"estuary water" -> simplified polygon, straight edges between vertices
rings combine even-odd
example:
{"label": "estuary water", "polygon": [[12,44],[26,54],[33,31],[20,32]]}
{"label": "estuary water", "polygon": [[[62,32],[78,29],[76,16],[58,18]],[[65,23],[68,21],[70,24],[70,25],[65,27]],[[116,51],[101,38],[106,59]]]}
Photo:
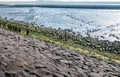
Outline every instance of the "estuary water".
{"label": "estuary water", "polygon": [[78,9],[70,8],[53,8],[29,7],[4,7],[0,8],[0,17],[4,18],[7,17],[8,19],[12,19],[26,22],[33,23],[37,24],[38,26],[43,25],[46,27],[51,27],[57,29],[59,28],[64,29],[70,29],[77,33],[79,33],[83,35],[83,36],[87,36],[87,33],[91,34],[89,35],[95,38],[98,38],[102,40],[116,41],[114,40],[120,41],[120,10],[116,9],[82,9],[76,8]]}

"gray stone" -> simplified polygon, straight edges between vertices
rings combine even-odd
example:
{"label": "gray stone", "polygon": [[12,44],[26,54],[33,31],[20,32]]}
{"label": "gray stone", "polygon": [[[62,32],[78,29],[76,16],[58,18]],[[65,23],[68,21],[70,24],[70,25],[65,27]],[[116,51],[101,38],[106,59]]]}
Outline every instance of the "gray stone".
{"label": "gray stone", "polygon": [[91,77],[101,77],[103,76],[98,73],[90,72],[92,73],[88,73],[88,76]]}
{"label": "gray stone", "polygon": [[57,57],[53,57],[53,59],[57,60],[61,60],[63,58],[59,56],[55,56]]}
{"label": "gray stone", "polygon": [[46,68],[46,66],[41,64],[37,64],[36,63],[35,68]]}
{"label": "gray stone", "polygon": [[5,75],[3,71],[0,71],[0,77],[5,77]]}
{"label": "gray stone", "polygon": [[68,64],[72,64],[72,61],[62,60],[60,61],[63,63]]}
{"label": "gray stone", "polygon": [[8,66],[7,63],[3,62],[1,64],[6,67]]}

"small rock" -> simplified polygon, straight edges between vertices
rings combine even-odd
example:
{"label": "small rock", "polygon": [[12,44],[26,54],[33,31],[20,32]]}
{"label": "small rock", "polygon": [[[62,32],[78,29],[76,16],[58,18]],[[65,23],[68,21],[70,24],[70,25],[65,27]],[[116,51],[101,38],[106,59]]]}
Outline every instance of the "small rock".
{"label": "small rock", "polygon": [[7,63],[3,62],[1,64],[6,67],[8,67]]}
{"label": "small rock", "polygon": [[53,74],[53,77],[59,77],[57,75]]}
{"label": "small rock", "polygon": [[39,46],[44,50],[47,50],[48,48],[48,46],[44,45]]}
{"label": "small rock", "polygon": [[5,47],[4,47],[5,50],[9,48]]}
{"label": "small rock", "polygon": [[62,60],[60,61],[66,64],[72,64],[72,61]]}
{"label": "small rock", "polygon": [[108,68],[104,70],[106,71],[104,72],[114,72],[112,69]]}
{"label": "small rock", "polygon": [[0,77],[5,77],[5,75],[3,71],[0,71]]}
{"label": "small rock", "polygon": [[57,60],[61,60],[63,58],[59,56],[55,56],[57,57],[53,57],[53,59]]}
{"label": "small rock", "polygon": [[89,69],[88,66],[82,66],[81,68],[85,70],[88,70]]}
{"label": "small rock", "polygon": [[87,77],[87,76],[82,68],[79,68],[75,66],[76,67],[74,67],[78,75],[78,77]]}
{"label": "small rock", "polygon": [[19,77],[17,74],[17,72],[13,71],[6,71],[5,74],[6,77]]}
{"label": "small rock", "polygon": [[76,56],[80,56],[74,52],[71,52],[71,55]]}
{"label": "small rock", "polygon": [[79,57],[74,57],[75,60],[81,60],[81,58]]}
{"label": "small rock", "polygon": [[36,64],[35,67],[36,68],[46,68],[46,66],[40,64]]}
{"label": "small rock", "polygon": [[87,76],[92,77],[99,77],[103,76],[97,73],[92,72],[87,74],[89,75]]}
{"label": "small rock", "polygon": [[22,61],[17,65],[20,67],[24,68],[29,64],[27,62],[23,61]]}

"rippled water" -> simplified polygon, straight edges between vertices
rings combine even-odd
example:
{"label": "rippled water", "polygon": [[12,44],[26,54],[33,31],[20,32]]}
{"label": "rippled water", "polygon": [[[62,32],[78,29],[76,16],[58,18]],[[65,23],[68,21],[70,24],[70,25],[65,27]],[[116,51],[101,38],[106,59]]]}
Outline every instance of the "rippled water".
{"label": "rippled water", "polygon": [[[66,29],[71,29],[76,32],[79,33],[80,33],[85,36],[86,36],[86,34],[89,30],[89,34],[93,37],[108,40],[112,41],[116,40],[120,41],[120,10],[116,10],[96,9],[85,9],[61,8],[43,8],[37,7],[19,8],[15,7],[13,8],[0,8],[0,17],[6,17],[10,19],[18,20],[27,22],[31,23],[31,22],[36,24],[39,25],[43,25],[47,27],[57,28]],[[114,36],[110,36],[110,34],[116,35]],[[104,37],[101,37],[102,36]]]}

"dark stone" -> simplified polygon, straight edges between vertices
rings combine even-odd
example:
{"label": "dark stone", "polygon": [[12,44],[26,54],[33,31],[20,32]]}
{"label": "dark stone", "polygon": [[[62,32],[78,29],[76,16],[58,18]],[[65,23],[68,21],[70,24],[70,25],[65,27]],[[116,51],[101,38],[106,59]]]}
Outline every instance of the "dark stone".
{"label": "dark stone", "polygon": [[19,77],[17,74],[17,72],[11,71],[6,71],[5,74],[6,77]]}
{"label": "dark stone", "polygon": [[36,68],[46,68],[46,66],[40,64],[36,64],[35,67]]}
{"label": "dark stone", "polygon": [[53,77],[59,77],[57,75],[53,74]]}

